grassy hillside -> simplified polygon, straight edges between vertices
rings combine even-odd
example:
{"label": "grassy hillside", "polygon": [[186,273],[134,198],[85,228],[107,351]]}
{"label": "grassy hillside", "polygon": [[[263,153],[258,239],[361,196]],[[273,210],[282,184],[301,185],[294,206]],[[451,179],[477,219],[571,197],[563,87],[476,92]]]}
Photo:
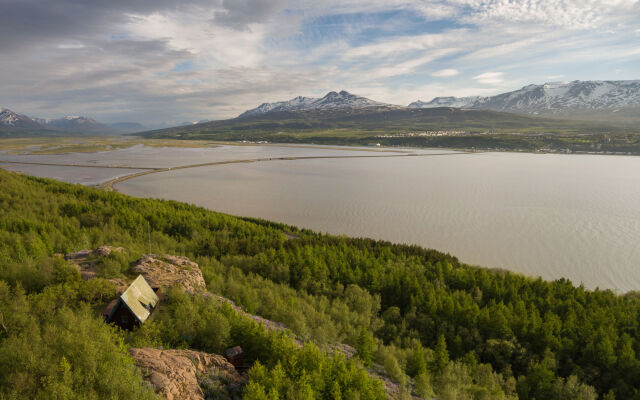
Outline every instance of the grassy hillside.
{"label": "grassy hillside", "polygon": [[[254,364],[242,396],[251,399],[282,398],[384,398],[380,382],[364,373],[364,366],[380,367],[401,387],[400,398],[412,391],[425,398],[456,399],[597,399],[640,399],[640,360],[640,298],[635,292],[620,296],[608,291],[589,291],[563,280],[552,282],[464,265],[454,257],[426,249],[371,240],[329,236],[261,220],[241,219],[176,202],[132,198],[121,194],[0,171],[0,398],[152,398],[126,353],[127,346],[158,346],[218,352],[227,345],[241,344]],[[187,255],[199,263],[210,291],[231,298],[250,312],[285,323],[294,333],[316,344],[298,348],[289,336],[272,333],[205,298],[174,291],[155,319],[129,334],[101,323],[97,312],[114,291],[105,278],[129,276],[130,262],[148,250],[147,229],[151,231],[151,252]],[[105,260],[100,271],[101,279],[83,282],[72,268],[54,254],[106,245],[127,247],[128,255]],[[358,351],[353,361],[324,352],[325,346],[337,343],[352,344]]]}
{"label": "grassy hillside", "polygon": [[[436,147],[544,151],[618,152],[640,154],[640,131],[636,126],[625,123],[585,121],[577,120],[544,118],[483,110],[468,110],[452,108],[433,108],[429,109],[403,109],[371,112],[366,110],[330,111],[277,112],[250,117],[244,117],[140,133],[136,135],[155,138],[199,139],[233,141],[264,141],[282,143],[309,143],[355,145],[366,145],[372,143],[394,146]],[[445,131],[445,135],[434,135],[439,131]]]}
{"label": "grassy hillside", "polygon": [[34,129],[16,128],[5,126],[0,126],[0,139],[7,139],[32,138],[53,138],[74,137],[106,136],[104,137],[121,135],[124,133],[115,130],[107,132],[86,131],[86,132],[75,130],[66,131],[62,129],[55,130],[53,129]]}
{"label": "grassy hillside", "polygon": [[69,134],[64,132],[51,130],[41,129],[34,130],[28,129],[14,129],[0,126],[0,138],[19,138],[42,137],[56,137],[69,136]]}
{"label": "grassy hillside", "polygon": [[296,138],[327,135],[339,137],[367,137],[383,134],[427,131],[450,130],[465,131],[469,133],[491,132],[498,133],[584,133],[625,132],[625,128],[610,124],[598,124],[567,120],[541,118],[501,112],[450,108],[433,108],[429,109],[403,109],[372,112],[367,110],[329,111],[275,112],[256,116],[244,117],[160,130],[145,132],[140,135],[155,137],[208,138],[231,140],[257,138],[270,138],[276,141],[278,136],[284,135]]}

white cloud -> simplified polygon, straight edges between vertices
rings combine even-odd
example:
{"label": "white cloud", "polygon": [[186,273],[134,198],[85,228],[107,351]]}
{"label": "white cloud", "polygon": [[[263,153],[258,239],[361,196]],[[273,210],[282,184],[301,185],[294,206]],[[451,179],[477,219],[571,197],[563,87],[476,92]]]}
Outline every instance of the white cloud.
{"label": "white cloud", "polygon": [[487,72],[473,77],[473,79],[482,84],[498,84],[503,82],[502,78],[504,74],[501,72]]}
{"label": "white cloud", "polygon": [[606,0],[602,1],[590,0],[521,0],[517,1],[499,0],[454,0],[450,2],[469,7],[473,11],[464,18],[469,23],[479,23],[493,21],[505,21],[519,23],[539,23],[547,25],[559,26],[565,29],[592,29],[607,25],[612,19],[621,20],[626,18],[625,13],[637,11],[638,0]]}
{"label": "white cloud", "polygon": [[[55,6],[43,3],[38,11],[47,18],[31,26],[49,25],[41,29],[24,29],[16,23],[39,13],[25,12],[26,17],[12,18],[13,7],[0,16],[1,71],[12,78],[0,82],[0,101],[23,113],[46,116],[82,113],[109,121],[120,120],[119,113],[128,112],[126,119],[145,123],[160,118],[177,121],[231,117],[262,102],[285,99],[300,95],[320,95],[327,91],[345,88],[380,101],[406,104],[419,98],[494,94],[546,79],[608,79],[612,70],[623,69],[616,79],[638,78],[632,64],[640,54],[637,45],[640,32],[640,0],[323,0],[260,0],[255,8],[251,0],[186,1],[184,7],[158,6],[150,0],[116,8],[108,13],[90,4],[78,11],[92,9],[93,20],[72,12],[78,8],[73,0],[57,0]],[[49,16],[66,3],[64,24]]]}
{"label": "white cloud", "polygon": [[397,37],[390,39],[384,39],[380,40],[376,43],[354,47],[347,51],[343,56],[347,58],[373,57],[378,58],[383,58],[400,54],[405,54],[409,52],[420,51],[437,48],[446,47],[450,44],[457,41],[457,39],[467,35],[467,29],[454,29],[443,33],[416,35]]}
{"label": "white cloud", "polygon": [[450,77],[455,76],[459,74],[459,71],[455,69],[443,69],[434,72],[430,74],[431,76],[436,77]]}
{"label": "white cloud", "polygon": [[62,43],[56,46],[56,47],[63,50],[66,49],[80,49],[85,47],[84,44],[80,43]]}
{"label": "white cloud", "polygon": [[490,45],[484,48],[479,49],[472,52],[463,57],[464,60],[470,60],[492,58],[512,54],[516,51],[521,49],[530,48],[534,45],[542,42],[544,38],[540,37],[528,38],[521,40],[510,41],[510,42],[497,45]]}
{"label": "white cloud", "polygon": [[377,79],[387,77],[392,77],[414,73],[418,71],[420,67],[426,64],[431,63],[443,57],[456,53],[459,49],[445,49],[432,50],[426,54],[397,63],[388,63],[383,66],[370,69],[364,74],[358,69],[352,72],[352,79],[357,80],[364,78],[367,80]]}

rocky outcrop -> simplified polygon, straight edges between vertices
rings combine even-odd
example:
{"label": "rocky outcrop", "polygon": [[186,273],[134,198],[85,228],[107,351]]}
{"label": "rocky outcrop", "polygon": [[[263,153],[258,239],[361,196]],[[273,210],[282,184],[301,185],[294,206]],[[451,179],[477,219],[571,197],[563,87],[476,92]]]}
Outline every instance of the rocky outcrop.
{"label": "rocky outcrop", "polygon": [[169,255],[145,255],[133,264],[133,271],[142,275],[147,281],[151,287],[158,287],[166,289],[175,285],[181,285],[188,292],[192,293],[202,291],[206,289],[206,284],[202,274],[197,263],[193,262],[186,257]]}
{"label": "rocky outcrop", "polygon": [[157,394],[168,400],[203,400],[207,397],[224,398],[230,398],[242,379],[233,367],[223,356],[189,350],[162,350],[151,348],[133,348],[128,351],[134,359],[138,367],[142,370],[145,380],[151,384]]}
{"label": "rocky outcrop", "polygon": [[105,257],[109,256],[113,252],[121,253],[125,250],[121,247],[105,246],[101,246],[93,250],[83,250],[67,254],[64,256],[65,260],[70,261],[77,263],[81,263],[89,261],[98,257]]}
{"label": "rocky outcrop", "polygon": [[[182,286],[186,291],[192,293],[206,290],[206,284],[197,263],[193,262],[188,257],[169,255],[158,255],[150,254],[143,256],[132,265],[133,272],[143,275],[150,286],[167,289],[177,284]],[[64,259],[76,267],[85,281],[98,277],[101,260],[115,252],[120,253],[126,250],[121,247],[102,246],[92,250],[83,250],[64,255]],[[118,293],[122,293],[129,285],[121,279],[110,279]]]}
{"label": "rocky outcrop", "polygon": [[[100,258],[108,257],[112,253],[121,253],[125,250],[121,247],[101,246],[93,250],[82,250],[64,255],[64,259],[76,266],[83,280],[89,280],[98,277],[99,266],[101,261]],[[110,279],[111,283],[115,285],[117,293],[122,293],[127,287],[126,283],[119,279]]]}
{"label": "rocky outcrop", "polygon": [[117,295],[119,296],[128,288],[129,284],[123,280],[118,278],[113,278],[108,280],[114,287],[115,290]]}

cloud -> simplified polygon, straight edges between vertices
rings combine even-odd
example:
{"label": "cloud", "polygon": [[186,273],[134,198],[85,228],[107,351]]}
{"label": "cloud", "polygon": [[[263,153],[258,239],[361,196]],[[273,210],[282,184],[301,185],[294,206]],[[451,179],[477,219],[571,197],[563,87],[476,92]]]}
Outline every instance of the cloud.
{"label": "cloud", "polygon": [[488,95],[547,80],[547,76],[562,75],[567,79],[609,79],[611,71],[623,70],[615,79],[637,79],[637,44],[640,9],[640,0],[329,0],[183,0],[177,7],[175,0],[97,1],[56,0],[0,0],[0,70],[5,78],[0,81],[0,103],[23,113],[51,118],[67,114],[85,114],[106,122],[133,120],[146,124],[232,117],[257,104],[302,95],[320,95],[327,91],[346,88],[381,101],[406,104],[418,98],[452,95]]}
{"label": "cloud", "polygon": [[278,12],[283,9],[285,2],[282,0],[223,0],[222,5],[223,10],[214,12],[214,22],[240,30],[248,28],[249,24],[262,22],[266,22]]}
{"label": "cloud", "polygon": [[503,82],[502,76],[505,75],[501,72],[487,72],[473,77],[473,79],[482,84],[498,84]]}
{"label": "cloud", "polygon": [[479,23],[493,21],[507,21],[513,23],[538,23],[572,29],[593,29],[607,24],[612,19],[624,19],[624,13],[638,11],[638,0],[617,0],[595,1],[573,0],[524,0],[516,1],[494,0],[454,0],[459,5],[468,7],[473,11],[464,18],[469,23]]}
{"label": "cloud", "polygon": [[430,74],[431,76],[436,77],[451,77],[455,76],[459,74],[459,71],[455,69],[443,69],[434,72]]}

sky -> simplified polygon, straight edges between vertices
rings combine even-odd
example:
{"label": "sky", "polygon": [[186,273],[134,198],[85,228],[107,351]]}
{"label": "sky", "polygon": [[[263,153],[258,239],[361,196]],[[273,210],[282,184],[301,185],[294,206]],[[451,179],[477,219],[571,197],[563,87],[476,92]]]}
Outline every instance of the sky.
{"label": "sky", "polygon": [[493,95],[531,84],[576,80],[613,80],[640,79],[640,0],[325,0],[321,1],[297,0],[0,0],[0,106],[29,116],[55,118],[67,115],[85,115],[103,122],[138,122],[152,127],[192,121],[231,118],[262,103],[289,99],[299,95],[320,97],[328,91],[344,90],[379,101],[405,105],[418,99],[427,101],[437,96]]}

